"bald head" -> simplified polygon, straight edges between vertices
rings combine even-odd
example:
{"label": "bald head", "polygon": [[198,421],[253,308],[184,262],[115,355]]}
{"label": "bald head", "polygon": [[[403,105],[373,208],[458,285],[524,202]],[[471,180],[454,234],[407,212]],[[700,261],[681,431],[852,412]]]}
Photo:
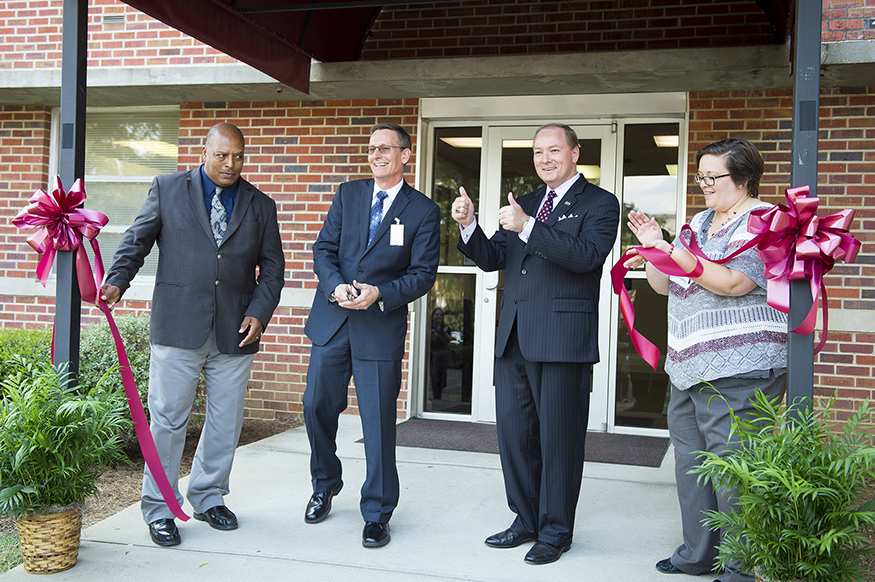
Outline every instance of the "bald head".
{"label": "bald head", "polygon": [[216,137],[220,135],[228,137],[233,137],[240,140],[241,144],[245,141],[242,133],[238,127],[228,122],[223,122],[216,124],[209,129],[205,139],[205,146],[209,146],[210,141],[216,139]]}
{"label": "bald head", "polygon": [[225,188],[232,186],[236,183],[241,173],[244,161],[244,138],[242,132],[233,124],[225,122],[214,125],[208,132],[203,149],[202,159],[206,175],[215,185]]}

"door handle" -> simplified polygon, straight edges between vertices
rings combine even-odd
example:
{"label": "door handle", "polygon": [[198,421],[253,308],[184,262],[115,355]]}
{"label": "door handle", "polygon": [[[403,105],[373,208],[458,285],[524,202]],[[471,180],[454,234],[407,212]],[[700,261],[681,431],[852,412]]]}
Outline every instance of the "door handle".
{"label": "door handle", "polygon": [[485,290],[495,290],[498,286],[500,278],[499,274],[496,270],[495,272],[491,272],[485,273],[484,278],[484,286]]}

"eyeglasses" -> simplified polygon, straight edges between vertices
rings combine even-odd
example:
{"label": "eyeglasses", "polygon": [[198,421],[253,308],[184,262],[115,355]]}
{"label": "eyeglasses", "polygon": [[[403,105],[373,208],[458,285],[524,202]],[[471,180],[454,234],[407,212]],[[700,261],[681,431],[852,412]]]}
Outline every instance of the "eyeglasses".
{"label": "eyeglasses", "polygon": [[697,174],[693,176],[695,181],[697,185],[711,186],[715,186],[716,180],[725,177],[730,176],[730,174],[726,174],[717,176],[705,176]]}
{"label": "eyeglasses", "polygon": [[364,152],[369,155],[374,154],[378,149],[384,156],[390,153],[391,149],[396,148],[400,150],[407,149],[401,146],[381,145],[379,146],[367,146],[364,148]]}

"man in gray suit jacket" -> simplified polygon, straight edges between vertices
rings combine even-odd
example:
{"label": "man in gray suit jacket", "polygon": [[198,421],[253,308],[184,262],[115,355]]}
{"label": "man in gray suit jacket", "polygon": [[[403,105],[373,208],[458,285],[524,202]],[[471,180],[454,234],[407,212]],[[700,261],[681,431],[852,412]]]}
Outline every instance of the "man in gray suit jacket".
{"label": "man in gray suit jacket", "polygon": [[584,447],[588,417],[592,364],[598,362],[598,297],[602,267],[617,237],[619,222],[619,203],[614,195],[590,183],[577,172],[579,145],[575,131],[563,124],[547,124],[537,130],[532,144],[535,169],[546,186],[515,200],[509,193],[508,205],[499,210],[500,229],[489,240],[475,221],[473,204],[463,188],[454,203],[452,215],[462,228],[458,249],[485,271],[505,269],[506,277],[496,341],[496,410],[500,456],[509,507],[517,515],[511,527],[484,540],[490,547],[511,548],[536,539],[525,560],[529,565],[555,562],[571,545],[575,512],[583,473]]}
{"label": "man in gray suit jacket", "polygon": [[[244,159],[244,138],[237,126],[221,122],[209,130],[202,153],[203,165],[196,169],[154,178],[148,197],[132,226],[126,231],[101,290],[102,298],[111,307],[119,301],[156,242],[160,251],[151,309],[149,397],[150,427],[162,464],[181,506],[183,499],[178,489],[178,476],[188,420],[201,371],[206,379],[207,405],[204,425],[191,470],[187,494],[196,518],[219,530],[237,529],[237,517],[224,505],[223,496],[229,492],[229,475],[242,424],[244,398],[254,356],[259,348],[259,340],[278,303],[284,283],[284,259],[274,201],[240,177]],[[141,508],[153,542],[161,546],[179,545],[181,537],[171,514],[147,467],[144,477]]]}
{"label": "man in gray suit jacket", "polygon": [[320,280],[305,330],[313,344],[303,401],[305,422],[311,447],[312,496],[305,511],[305,522],[316,523],[327,517],[332,499],[343,487],[335,440],[339,415],[347,406],[349,380],[353,376],[363,430],[368,475],[361,491],[360,510],[365,522],[362,538],[363,547],[384,547],[390,540],[388,523],[397,504],[400,489],[395,461],[396,402],[401,385],[401,369],[408,318],[408,304],[423,295],[434,285],[439,257],[439,209],[435,203],[403,182],[403,170],[411,154],[411,138],[404,129],[394,124],[384,123],[373,126],[367,152],[374,179],[347,182],[339,187],[313,249],[314,270]]}

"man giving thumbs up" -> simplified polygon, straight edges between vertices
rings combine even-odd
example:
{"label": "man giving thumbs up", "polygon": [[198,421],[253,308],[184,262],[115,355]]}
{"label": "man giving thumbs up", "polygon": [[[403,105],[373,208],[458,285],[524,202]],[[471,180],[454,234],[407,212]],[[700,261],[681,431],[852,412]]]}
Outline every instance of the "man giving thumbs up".
{"label": "man giving thumbs up", "polygon": [[546,186],[515,200],[511,194],[499,213],[500,228],[489,240],[477,224],[471,199],[463,188],[453,204],[452,217],[462,227],[458,249],[485,271],[506,270],[504,295],[496,338],[496,410],[500,456],[509,508],[517,515],[509,528],[485,539],[486,545],[498,548],[513,548],[530,541],[536,542],[524,559],[528,564],[546,564],[556,561],[571,547],[576,507],[582,479],[592,366],[600,357],[597,343],[599,283],[603,266],[618,234],[620,210],[616,196],[590,183],[577,172],[579,145],[575,131],[566,125],[551,123],[536,130],[533,145],[534,166]]}

